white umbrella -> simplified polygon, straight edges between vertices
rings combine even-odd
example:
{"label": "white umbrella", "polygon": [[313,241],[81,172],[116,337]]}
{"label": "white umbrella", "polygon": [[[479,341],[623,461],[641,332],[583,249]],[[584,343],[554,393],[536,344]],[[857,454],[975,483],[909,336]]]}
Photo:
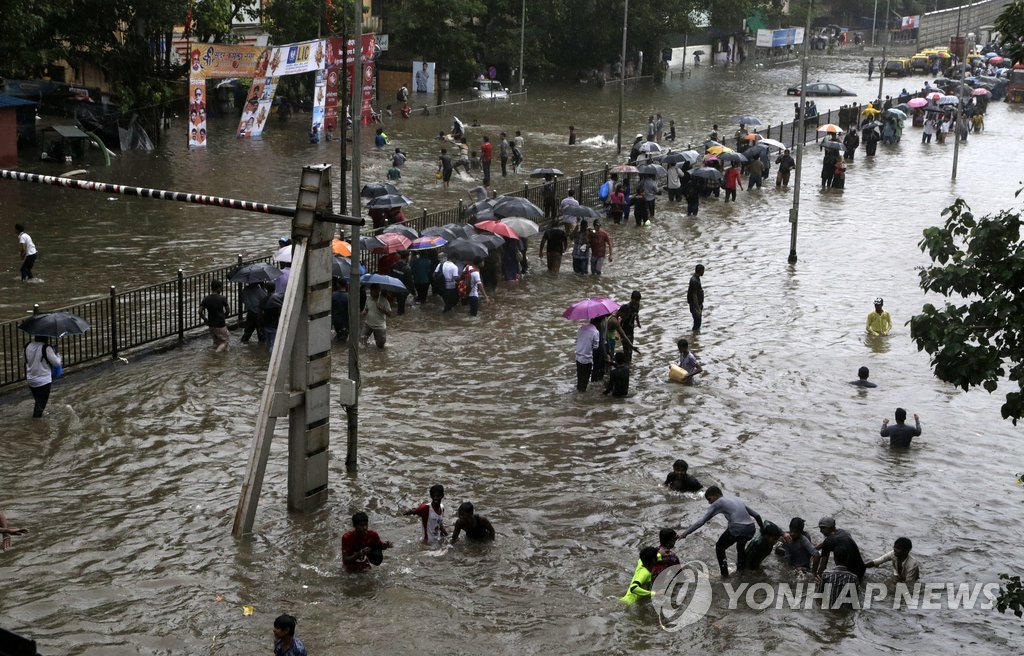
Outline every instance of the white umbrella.
{"label": "white umbrella", "polygon": [[283,262],[292,263],[292,246],[288,245],[283,247],[276,251],[272,259],[276,262]]}
{"label": "white umbrella", "polygon": [[787,145],[780,141],[775,140],[767,138],[762,138],[757,144],[773,147],[780,149],[788,149]]}
{"label": "white umbrella", "polygon": [[501,223],[507,224],[514,233],[521,238],[527,238],[540,233],[538,224],[528,219],[516,217],[508,217],[510,218],[501,219]]}

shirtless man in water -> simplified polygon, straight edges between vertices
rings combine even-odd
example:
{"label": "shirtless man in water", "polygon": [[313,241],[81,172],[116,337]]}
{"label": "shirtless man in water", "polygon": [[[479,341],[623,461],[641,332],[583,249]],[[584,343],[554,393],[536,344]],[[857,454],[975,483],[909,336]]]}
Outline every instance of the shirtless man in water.
{"label": "shirtless man in water", "polygon": [[459,507],[457,513],[458,518],[454,526],[451,541],[456,542],[461,532],[465,531],[467,540],[476,542],[489,541],[495,539],[495,532],[492,525],[485,517],[474,514],[474,507],[472,503],[467,501],[462,503]]}

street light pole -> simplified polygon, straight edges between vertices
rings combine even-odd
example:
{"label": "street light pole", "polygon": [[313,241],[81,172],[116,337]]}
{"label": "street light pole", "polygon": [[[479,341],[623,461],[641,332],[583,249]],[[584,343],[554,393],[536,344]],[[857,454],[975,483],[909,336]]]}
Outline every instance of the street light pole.
{"label": "street light pole", "polygon": [[620,91],[618,119],[617,154],[621,155],[623,146],[622,139],[623,112],[624,106],[625,82],[625,65],[627,37],[628,10],[629,0],[624,0],[624,13],[622,33],[622,48],[620,66]]}
{"label": "street light pole", "polygon": [[[350,472],[357,471],[358,435],[358,401],[361,376],[359,366],[360,304],[360,226],[353,225],[351,231],[351,268],[348,292],[349,298],[348,378],[354,383],[354,394],[351,405],[346,406],[347,430],[346,469]],[[355,10],[353,80],[350,108],[353,121],[352,132],[353,147],[352,156],[352,216],[361,216],[360,185],[362,101],[363,85],[362,32],[363,6],[362,1],[353,4]]]}
{"label": "street light pole", "polygon": [[[954,113],[953,129],[954,139],[954,148],[952,172],[952,181],[956,181],[960,138],[959,129],[961,118],[963,114],[963,105],[964,101],[963,90],[966,69],[967,47],[967,40],[966,36],[961,29],[961,15],[963,7],[962,4],[958,10],[957,34],[962,45],[962,52],[960,66],[960,81],[958,87],[958,99],[957,108]],[[970,14],[970,6],[968,6],[968,22]]]}
{"label": "street light pole", "polygon": [[794,146],[796,150],[796,164],[794,182],[794,195],[792,207],[790,211],[791,237],[790,249],[788,260],[789,264],[795,264],[797,260],[796,242],[797,238],[800,192],[803,154],[805,138],[806,91],[808,72],[809,40],[813,0],[808,0],[805,33],[804,32],[801,71],[801,83],[800,106],[798,116],[797,136],[794,140]]}
{"label": "street light pole", "polygon": [[526,8],[526,0],[522,0],[521,32],[520,54],[519,63],[519,92],[522,93],[524,89],[524,73],[523,69],[524,65],[525,24]]}
{"label": "street light pole", "polygon": [[877,10],[878,0],[875,0],[874,5],[872,25],[872,45],[875,46],[877,45],[877,35],[876,28],[877,14]]}
{"label": "street light pole", "polygon": [[889,16],[890,0],[886,0],[886,12],[884,33],[883,50],[879,73],[879,82],[878,99],[880,102],[883,98],[883,84],[885,77],[885,72],[887,51],[887,47],[889,39]]}

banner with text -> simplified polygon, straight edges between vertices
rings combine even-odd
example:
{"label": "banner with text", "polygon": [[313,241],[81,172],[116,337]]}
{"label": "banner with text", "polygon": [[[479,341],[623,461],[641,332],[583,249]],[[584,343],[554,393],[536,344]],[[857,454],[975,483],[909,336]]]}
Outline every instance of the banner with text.
{"label": "banner with text", "polygon": [[238,138],[256,138],[260,137],[270,113],[278,78],[268,77],[266,78],[254,78],[247,97],[237,132]]}
{"label": "banner with text", "polygon": [[325,38],[299,43],[272,47],[266,76],[271,77],[276,77],[310,72],[323,69],[327,58]]}
{"label": "banner with text", "polygon": [[[364,124],[372,123],[373,111],[372,103],[376,98],[375,60],[378,51],[376,43],[376,34],[366,34],[362,36],[363,89],[361,107],[361,116]],[[331,38],[329,42],[329,64],[341,66],[344,61],[345,71],[345,89],[347,97],[351,97],[354,88],[353,79],[353,74],[355,51],[355,39],[348,39],[342,52],[342,38]],[[345,114],[344,107],[341,114]]]}
{"label": "banner with text", "polygon": [[325,71],[321,70],[316,73],[312,114],[312,131],[319,133],[324,129],[325,125],[326,85],[327,87]]}
{"label": "banner with text", "polygon": [[265,74],[259,70],[261,61],[265,72],[266,61],[264,54],[266,49],[260,47],[247,45],[201,44],[193,44],[190,56],[190,71],[191,75],[202,74],[206,79],[237,77],[251,77]]}
{"label": "banner with text", "polygon": [[189,112],[188,135],[188,144],[190,148],[197,147],[206,147],[206,81],[201,73],[189,75]]}

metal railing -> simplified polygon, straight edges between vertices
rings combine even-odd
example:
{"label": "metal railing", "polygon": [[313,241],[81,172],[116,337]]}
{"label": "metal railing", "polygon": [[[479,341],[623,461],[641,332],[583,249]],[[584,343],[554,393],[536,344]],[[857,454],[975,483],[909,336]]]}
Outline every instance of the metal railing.
{"label": "metal railing", "polygon": [[[204,327],[198,316],[199,302],[208,294],[211,280],[226,281],[228,273],[240,264],[271,261],[269,256],[245,261],[240,257],[236,264],[186,276],[180,269],[176,279],[122,292],[111,286],[107,297],[53,310],[73,313],[89,323],[92,328],[82,335],[61,338],[55,345],[62,357],[65,369],[103,359],[115,359],[129,350],[171,338],[184,340],[186,333]],[[19,329],[20,319],[0,323],[0,391],[25,379],[24,348],[31,338]],[[242,315],[241,285],[235,285],[237,289],[233,296],[234,311],[229,318],[236,319]],[[230,292],[232,283],[227,283],[226,290]]]}

